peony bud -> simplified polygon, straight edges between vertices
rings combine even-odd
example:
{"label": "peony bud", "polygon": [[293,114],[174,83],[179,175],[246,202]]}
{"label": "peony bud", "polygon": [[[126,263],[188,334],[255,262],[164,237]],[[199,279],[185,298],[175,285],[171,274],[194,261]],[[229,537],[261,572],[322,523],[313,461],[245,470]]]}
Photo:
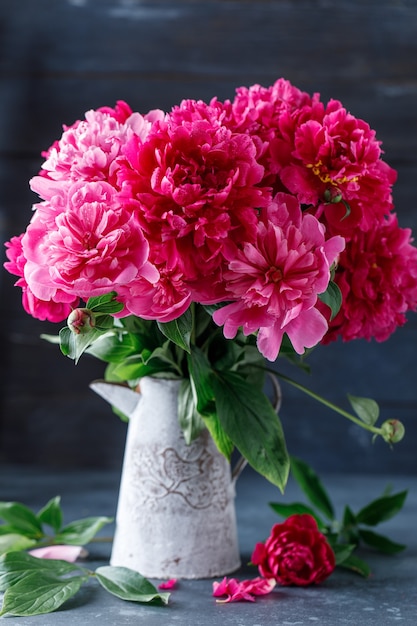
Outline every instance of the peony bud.
{"label": "peony bud", "polygon": [[403,439],[405,433],[405,429],[403,424],[399,420],[395,419],[391,419],[384,422],[381,427],[382,432],[382,436],[387,443],[397,443]]}
{"label": "peony bud", "polygon": [[341,202],[342,198],[342,194],[341,190],[337,187],[333,186],[328,188],[324,191],[324,198],[327,203],[337,203]]}
{"label": "peony bud", "polygon": [[77,308],[72,311],[69,316],[67,320],[67,324],[71,331],[75,334],[84,334],[88,333],[91,329],[95,327],[95,319],[94,315],[92,311],[86,308]]}

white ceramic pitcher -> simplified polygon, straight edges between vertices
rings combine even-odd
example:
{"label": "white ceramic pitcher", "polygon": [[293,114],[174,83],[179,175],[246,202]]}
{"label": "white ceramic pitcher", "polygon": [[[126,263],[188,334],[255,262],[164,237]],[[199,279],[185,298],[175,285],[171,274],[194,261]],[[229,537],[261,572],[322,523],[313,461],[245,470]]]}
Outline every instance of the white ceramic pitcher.
{"label": "white ceramic pitcher", "polygon": [[230,464],[218,450],[207,430],[188,446],[179,427],[177,406],[180,381],[145,377],[140,380],[140,394],[125,386],[95,380],[89,387],[129,417],[129,422],[116,519],[116,529],[110,563],[114,565],[129,567],[150,578],[206,578],[224,575],[233,572],[240,566],[235,509],[235,481],[231,475]]}

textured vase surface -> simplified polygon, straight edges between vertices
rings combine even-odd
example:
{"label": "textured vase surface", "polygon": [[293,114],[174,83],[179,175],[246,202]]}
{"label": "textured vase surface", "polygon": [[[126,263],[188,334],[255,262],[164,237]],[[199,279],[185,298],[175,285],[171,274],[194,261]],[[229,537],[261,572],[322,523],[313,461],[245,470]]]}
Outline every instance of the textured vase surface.
{"label": "textured vase surface", "polygon": [[178,422],[177,404],[180,381],[167,379],[143,378],[140,383],[140,399],[130,418],[128,429],[116,520],[116,529],[111,558],[111,565],[129,567],[150,578],[205,578],[224,575],[237,569],[240,565],[235,510],[235,490],[228,461],[219,452],[206,429],[190,446],[186,444]]}

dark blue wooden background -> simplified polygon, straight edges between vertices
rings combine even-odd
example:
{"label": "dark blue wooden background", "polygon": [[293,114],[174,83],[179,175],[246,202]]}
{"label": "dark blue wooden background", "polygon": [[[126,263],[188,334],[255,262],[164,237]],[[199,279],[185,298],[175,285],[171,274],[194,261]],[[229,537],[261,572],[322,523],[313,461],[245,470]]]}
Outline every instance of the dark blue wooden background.
{"label": "dark blue wooden background", "polygon": [[[236,86],[258,83],[268,86],[282,75],[303,90],[321,93],[323,99],[339,98],[353,114],[368,121],[384,144],[386,160],[400,173],[394,196],[401,225],[417,229],[417,3],[413,0],[177,1],[101,0],[2,0],[0,7],[0,225],[2,241],[25,230],[35,198],[28,188],[28,179],[37,172],[41,163],[40,153],[60,135],[62,123],[70,124],[87,111],[123,99],[143,113],[154,107],[168,109],[183,98],[232,98]],[[87,357],[76,366],[39,338],[40,333],[57,330],[28,317],[21,308],[19,290],[13,288],[13,277],[2,271],[0,278],[1,399],[0,461],[67,467],[120,467],[126,428],[88,388],[88,381],[103,374],[103,365]],[[407,438],[392,450],[380,441],[372,445],[367,434],[285,386],[281,415],[291,452],[312,463],[316,468],[331,471],[417,473],[417,379],[415,353],[417,345],[417,315],[383,344],[362,342],[318,348],[310,358],[314,374],[303,381],[346,408],[345,393],[373,396],[380,404],[383,418],[402,418],[407,428]]]}

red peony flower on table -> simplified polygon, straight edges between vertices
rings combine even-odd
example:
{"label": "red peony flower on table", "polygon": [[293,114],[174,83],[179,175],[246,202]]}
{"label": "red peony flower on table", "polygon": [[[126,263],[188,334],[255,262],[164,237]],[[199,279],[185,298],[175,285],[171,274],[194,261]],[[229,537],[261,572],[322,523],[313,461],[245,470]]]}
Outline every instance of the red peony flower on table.
{"label": "red peony flower on table", "polygon": [[321,583],[335,570],[335,555],[326,538],[319,530],[316,522],[313,517],[307,514],[296,514],[289,517],[285,522],[274,525],[268,538],[265,543],[258,543],[255,547],[251,559],[253,564],[258,565],[259,571],[262,576],[268,579],[274,578],[278,584],[303,586]]}

